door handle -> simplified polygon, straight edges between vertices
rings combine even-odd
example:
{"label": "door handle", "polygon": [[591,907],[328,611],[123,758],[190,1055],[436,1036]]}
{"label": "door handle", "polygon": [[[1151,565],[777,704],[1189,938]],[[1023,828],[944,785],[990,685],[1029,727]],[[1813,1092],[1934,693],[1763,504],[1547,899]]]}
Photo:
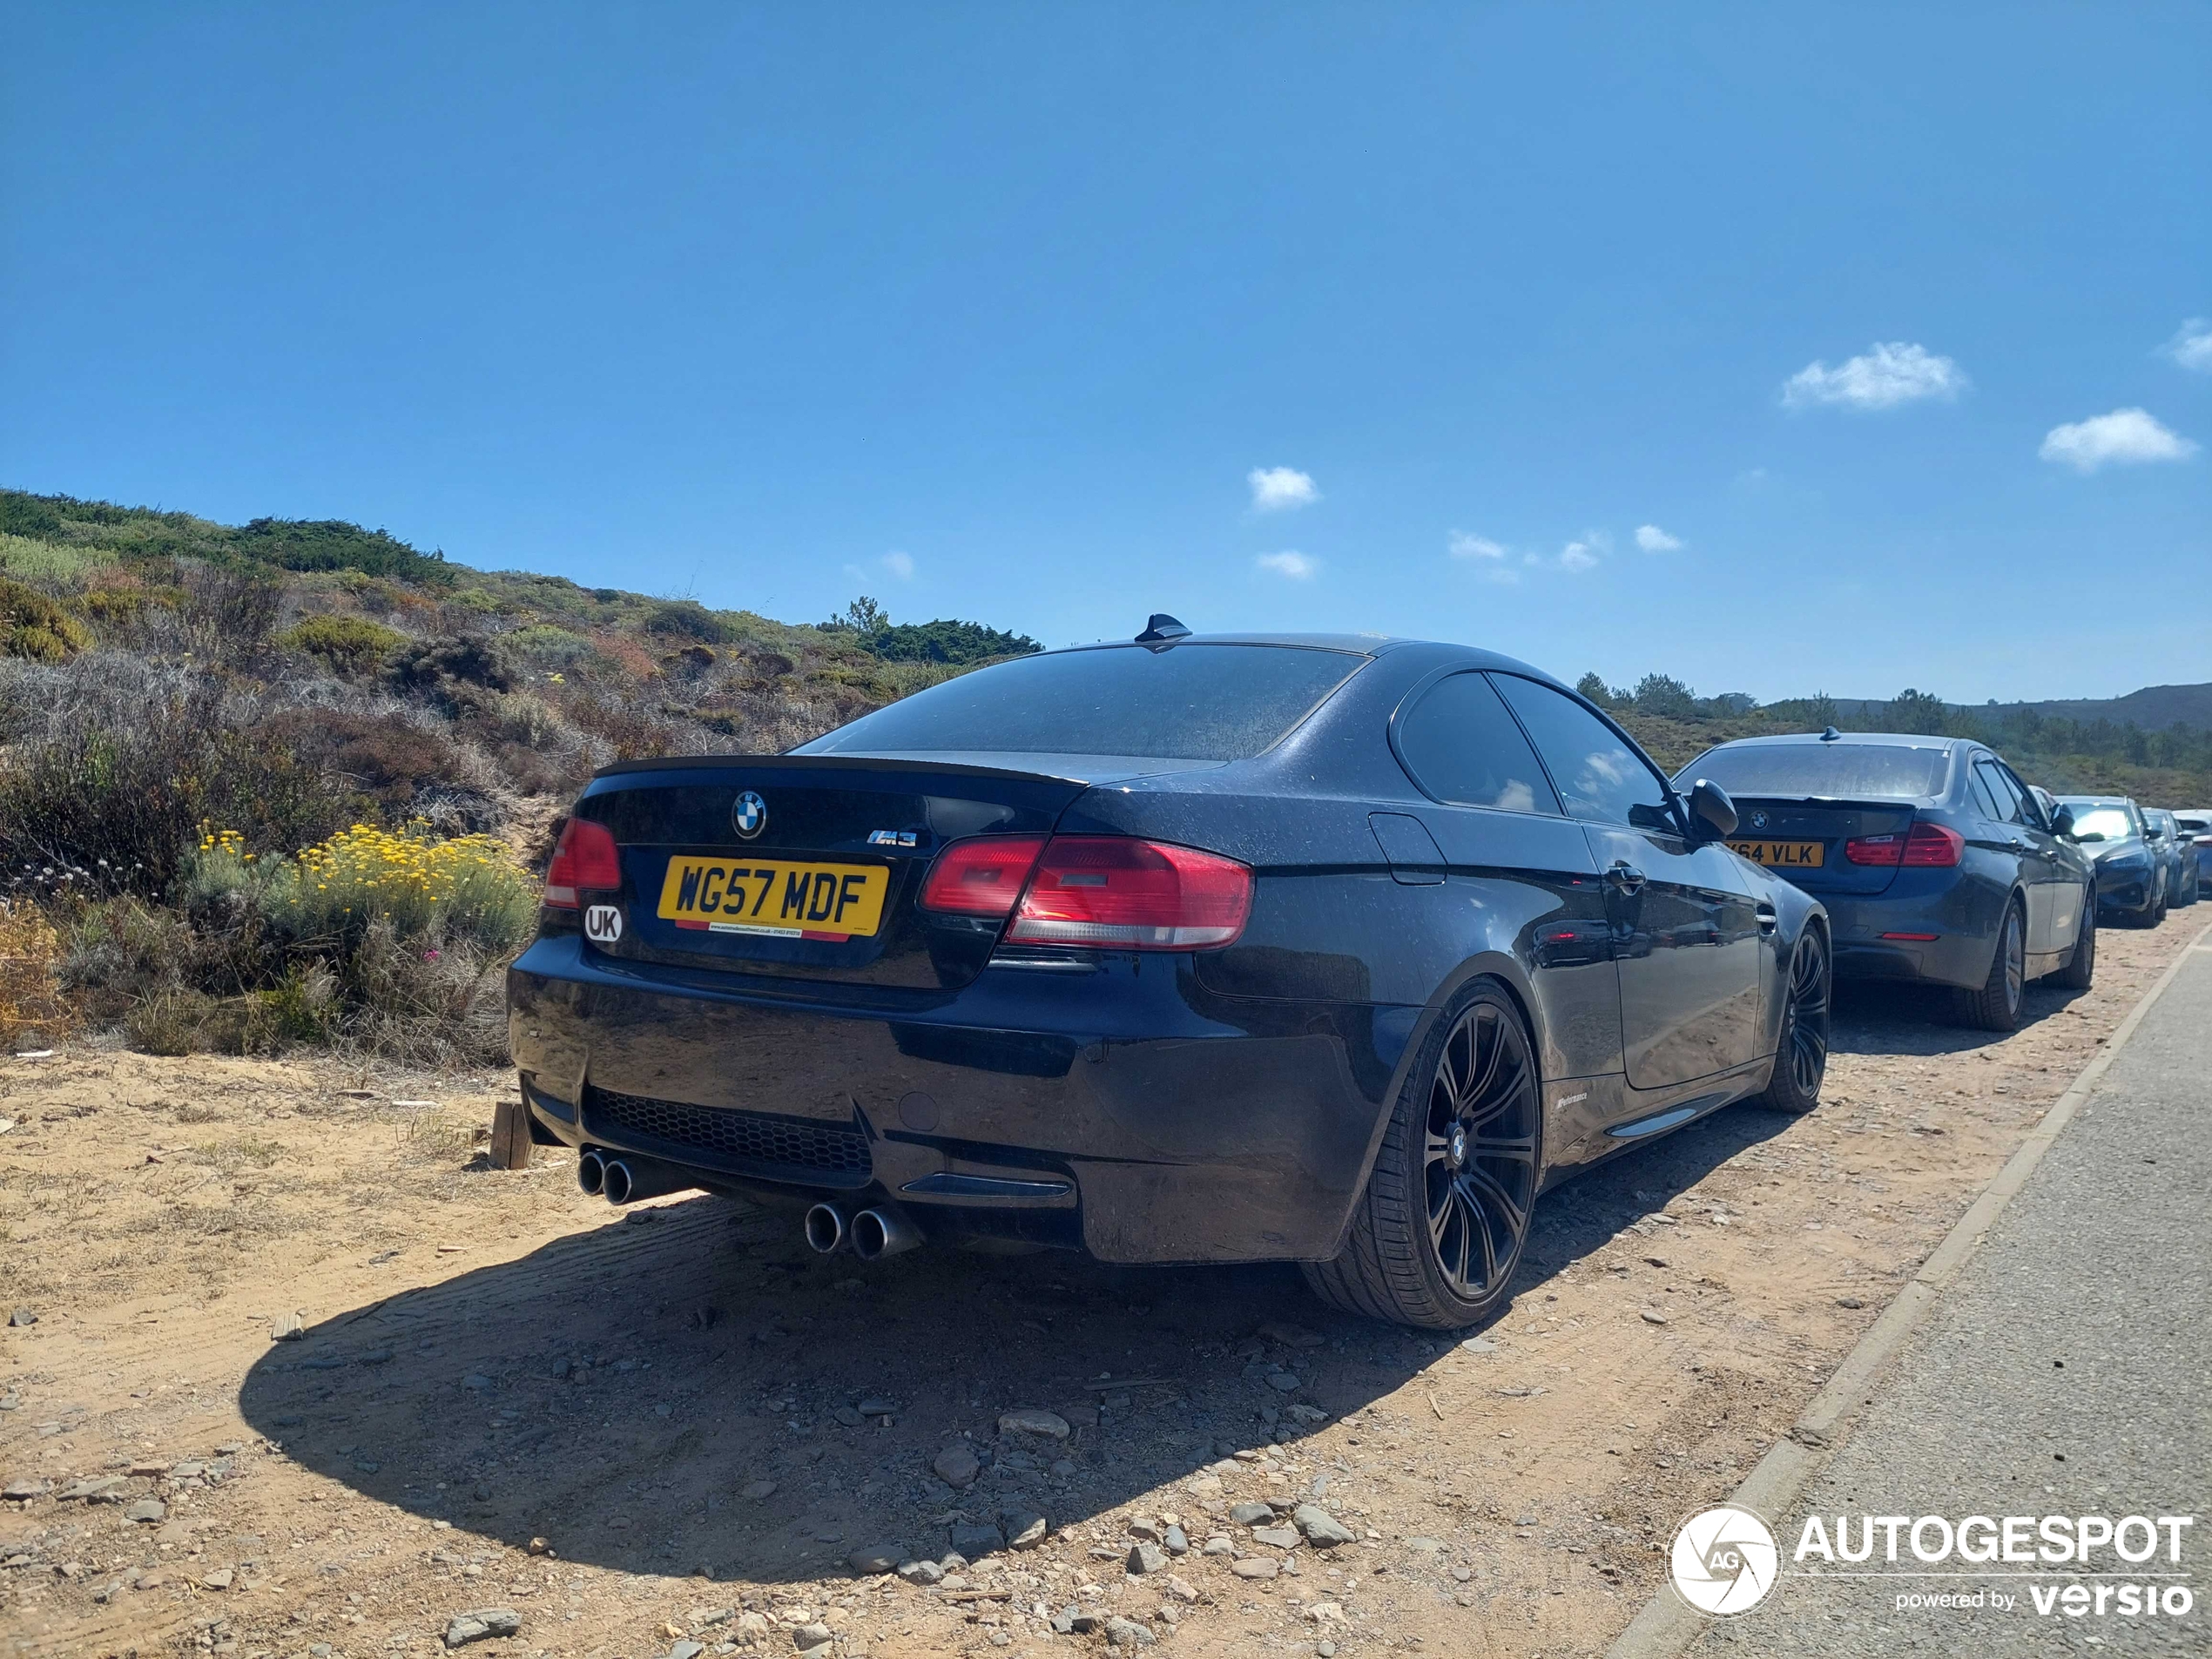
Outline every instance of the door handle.
{"label": "door handle", "polygon": [[1646,883],[1647,878],[1642,871],[1622,860],[1616,860],[1607,871],[1608,877],[1624,895],[1632,896],[1640,894]]}
{"label": "door handle", "polygon": [[1756,907],[1755,915],[1758,929],[1763,935],[1774,934],[1778,925],[1777,914],[1772,904],[1762,901]]}

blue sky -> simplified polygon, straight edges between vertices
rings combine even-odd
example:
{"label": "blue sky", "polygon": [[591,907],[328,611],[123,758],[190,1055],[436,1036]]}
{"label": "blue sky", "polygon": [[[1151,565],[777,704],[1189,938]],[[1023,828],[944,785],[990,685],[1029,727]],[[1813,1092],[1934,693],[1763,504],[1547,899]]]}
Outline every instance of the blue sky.
{"label": "blue sky", "polygon": [[867,590],[901,619],[969,616],[1060,642],[1133,633],[1154,608],[1199,626],[1370,630],[1463,639],[1620,683],[1659,667],[1709,692],[2088,696],[2212,677],[2212,8],[2167,6],[629,6],[10,7],[0,22],[0,482],[206,514],[353,518],[482,567],[521,567],[813,621]]}

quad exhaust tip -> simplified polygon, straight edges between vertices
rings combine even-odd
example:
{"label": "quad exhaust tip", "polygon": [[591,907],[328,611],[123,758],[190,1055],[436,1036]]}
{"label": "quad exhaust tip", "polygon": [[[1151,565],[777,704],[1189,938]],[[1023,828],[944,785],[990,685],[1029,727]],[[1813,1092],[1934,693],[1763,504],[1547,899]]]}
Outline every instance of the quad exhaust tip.
{"label": "quad exhaust tip", "polygon": [[919,1230],[897,1210],[873,1209],[861,1212],[853,1218],[850,1229],[854,1252],[863,1260],[871,1262],[918,1247],[925,1241]]}
{"label": "quad exhaust tip", "polygon": [[579,1156],[577,1167],[577,1181],[580,1190],[587,1196],[600,1196],[604,1189],[607,1168],[605,1161],[597,1150],[587,1148]]}
{"label": "quad exhaust tip", "polygon": [[604,1162],[602,1188],[604,1196],[612,1205],[622,1205],[630,1202],[637,1187],[636,1177],[627,1163],[618,1158]]}
{"label": "quad exhaust tip", "polygon": [[805,1216],[804,1231],[807,1244],[818,1253],[826,1255],[837,1252],[847,1241],[848,1229],[844,1215],[837,1207],[826,1203],[818,1203],[810,1208]]}

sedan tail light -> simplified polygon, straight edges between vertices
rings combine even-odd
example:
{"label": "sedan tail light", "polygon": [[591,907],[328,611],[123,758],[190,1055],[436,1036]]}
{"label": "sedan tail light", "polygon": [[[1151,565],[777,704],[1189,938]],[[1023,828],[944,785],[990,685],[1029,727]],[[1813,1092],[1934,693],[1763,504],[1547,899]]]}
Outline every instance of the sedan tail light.
{"label": "sedan tail light", "polygon": [[1962,834],[1942,825],[1918,822],[1907,834],[1888,833],[1851,839],[1844,845],[1845,858],[1854,865],[1914,867],[1954,867],[1961,862],[1966,840]]}
{"label": "sedan tail light", "polygon": [[924,881],[922,907],[942,914],[1013,918],[1005,937],[1009,943],[1126,949],[1180,950],[1224,947],[1240,936],[1249,915],[1252,889],[1251,870],[1233,860],[1186,847],[1123,836],[981,836],[951,844],[939,854]]}
{"label": "sedan tail light", "polygon": [[610,832],[604,826],[587,819],[570,818],[561,832],[547,871],[543,902],[547,907],[573,909],[580,907],[580,893],[584,890],[612,891],[620,888],[622,882],[617,846]]}

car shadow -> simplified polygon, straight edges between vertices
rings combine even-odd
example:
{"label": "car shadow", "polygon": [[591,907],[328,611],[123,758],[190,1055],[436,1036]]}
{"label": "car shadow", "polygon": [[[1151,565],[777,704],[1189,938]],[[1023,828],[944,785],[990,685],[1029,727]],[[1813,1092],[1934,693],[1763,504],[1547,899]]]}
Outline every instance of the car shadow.
{"label": "car shadow", "polygon": [[[1843,981],[1834,986],[1831,1052],[1848,1055],[1936,1056],[1978,1050],[2001,1042],[2012,1034],[1951,1024],[1948,988],[1906,982]],[[2024,992],[2022,1028],[2052,1017],[2091,993],[2055,987],[2047,980],[2029,982]]]}
{"label": "car shadow", "polygon": [[[1310,1297],[1295,1266],[1116,1267],[1059,1251],[1013,1258],[927,1249],[868,1265],[809,1252],[790,1217],[732,1200],[698,1197],[626,1214],[528,1253],[345,1312],[273,1348],[244,1379],[240,1405],[247,1420],[301,1466],[411,1514],[452,1523],[456,1555],[477,1535],[625,1571],[775,1582],[823,1577],[862,1547],[941,1557],[955,1528],[1040,1513],[1056,1528],[1080,1524],[1233,1453],[1307,1433],[1312,1413],[1339,1417],[1392,1394],[1471,1333],[1420,1333],[1332,1312]],[[1541,1199],[1514,1293],[1524,1297],[1742,1150],[1787,1127],[1784,1116],[1739,1107],[1581,1175]],[[1069,1425],[1066,1440],[999,1432],[1001,1413],[1041,1406]],[[957,1490],[932,1470],[938,1453],[959,1444],[982,1466],[973,1483]],[[1204,1505],[1189,1494],[1163,1504],[1193,1513]]]}

